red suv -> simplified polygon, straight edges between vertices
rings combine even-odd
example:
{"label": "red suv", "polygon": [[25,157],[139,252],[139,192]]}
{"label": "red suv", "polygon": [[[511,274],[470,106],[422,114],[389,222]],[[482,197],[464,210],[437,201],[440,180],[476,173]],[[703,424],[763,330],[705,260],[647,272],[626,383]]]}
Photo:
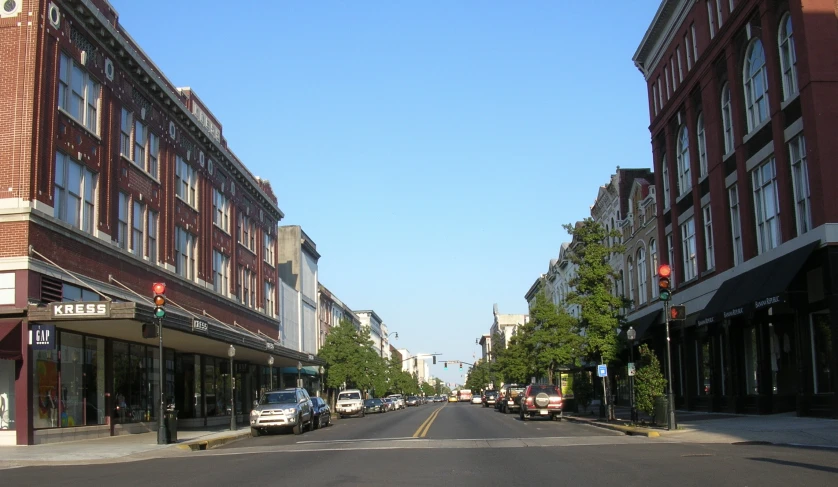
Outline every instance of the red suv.
{"label": "red suv", "polygon": [[533,416],[548,417],[552,420],[560,421],[562,418],[562,411],[563,407],[561,391],[559,387],[552,385],[538,385],[534,384],[528,386],[520,397],[520,419],[523,421]]}

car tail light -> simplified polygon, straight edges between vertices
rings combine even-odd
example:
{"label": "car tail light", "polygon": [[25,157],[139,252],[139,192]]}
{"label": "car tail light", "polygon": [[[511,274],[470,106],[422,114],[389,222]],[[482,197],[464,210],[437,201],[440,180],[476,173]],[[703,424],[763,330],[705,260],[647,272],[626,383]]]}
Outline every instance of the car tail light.
{"label": "car tail light", "polygon": [[532,404],[533,402],[533,398],[531,397],[527,397],[526,399],[526,403],[528,404]]}
{"label": "car tail light", "polygon": [[561,396],[551,396],[550,398],[550,402],[553,403],[558,403],[562,402],[562,400]]}

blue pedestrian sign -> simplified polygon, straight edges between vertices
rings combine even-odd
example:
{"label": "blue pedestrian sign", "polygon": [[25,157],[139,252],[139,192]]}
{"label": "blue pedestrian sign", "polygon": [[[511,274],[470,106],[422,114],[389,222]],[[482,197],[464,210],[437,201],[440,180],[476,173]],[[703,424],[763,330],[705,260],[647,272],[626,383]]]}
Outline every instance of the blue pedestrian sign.
{"label": "blue pedestrian sign", "polygon": [[603,364],[599,364],[601,365],[598,365],[597,370],[598,377],[607,377],[607,365]]}

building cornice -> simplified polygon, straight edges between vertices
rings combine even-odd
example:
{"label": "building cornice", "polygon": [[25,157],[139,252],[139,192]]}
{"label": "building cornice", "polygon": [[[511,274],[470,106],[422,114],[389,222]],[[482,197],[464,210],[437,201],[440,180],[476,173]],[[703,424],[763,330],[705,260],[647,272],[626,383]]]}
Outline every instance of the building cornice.
{"label": "building cornice", "polygon": [[695,2],[695,0],[663,0],[634,55],[632,59],[635,65],[643,74],[645,79],[649,80],[649,75],[654,72],[663,52],[663,48],[669,44],[669,40],[678,29]]}

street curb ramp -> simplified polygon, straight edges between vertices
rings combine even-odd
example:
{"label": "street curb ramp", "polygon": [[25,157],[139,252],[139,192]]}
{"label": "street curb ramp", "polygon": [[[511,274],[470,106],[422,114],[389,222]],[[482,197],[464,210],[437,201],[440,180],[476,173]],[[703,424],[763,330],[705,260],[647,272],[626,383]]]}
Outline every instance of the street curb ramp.
{"label": "street curb ramp", "polygon": [[195,440],[176,445],[176,448],[188,451],[199,451],[208,450],[251,436],[249,429],[232,435],[204,440]]}
{"label": "street curb ramp", "polygon": [[611,430],[623,432],[627,435],[638,436],[644,436],[650,438],[660,437],[660,433],[644,428],[603,423],[594,421],[577,419],[566,415],[564,419],[575,423],[584,424]]}

